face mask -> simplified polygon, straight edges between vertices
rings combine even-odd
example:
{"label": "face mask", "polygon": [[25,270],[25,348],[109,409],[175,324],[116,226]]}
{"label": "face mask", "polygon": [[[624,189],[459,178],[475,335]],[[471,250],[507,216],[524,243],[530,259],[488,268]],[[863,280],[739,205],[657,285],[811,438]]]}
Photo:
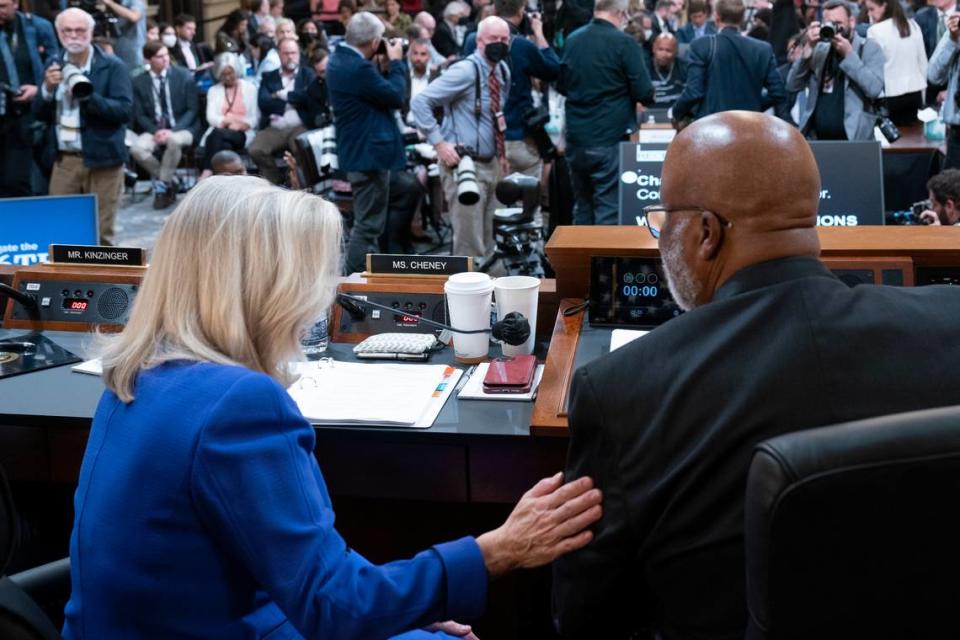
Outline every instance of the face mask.
{"label": "face mask", "polygon": [[497,42],[493,43],[485,44],[485,56],[491,63],[496,64],[505,59],[509,51],[509,47],[508,43]]}
{"label": "face mask", "polygon": [[653,33],[653,29],[648,29],[644,30],[644,37],[646,41],[650,41],[652,37]]}
{"label": "face mask", "polygon": [[177,43],[177,36],[170,34],[166,34],[162,36],[161,41],[163,45],[169,48],[175,46]]}

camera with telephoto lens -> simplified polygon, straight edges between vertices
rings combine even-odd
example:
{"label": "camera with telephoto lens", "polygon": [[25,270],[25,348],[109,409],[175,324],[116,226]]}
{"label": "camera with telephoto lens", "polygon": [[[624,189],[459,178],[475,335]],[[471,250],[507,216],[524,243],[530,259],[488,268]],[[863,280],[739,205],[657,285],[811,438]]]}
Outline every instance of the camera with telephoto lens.
{"label": "camera with telephoto lens", "polygon": [[455,150],[460,157],[460,161],[454,171],[454,177],[457,184],[457,199],[460,204],[469,206],[477,203],[480,197],[475,164],[472,155],[472,150],[461,145],[456,145]]}
{"label": "camera with telephoto lens", "polygon": [[536,107],[532,107],[523,115],[524,127],[525,131],[533,140],[542,159],[550,159],[556,156],[557,150],[545,128],[550,119],[550,113],[544,104]]}
{"label": "camera with telephoto lens", "polygon": [[[407,55],[409,48],[409,40],[405,38],[393,38],[389,40],[390,45],[395,45],[398,41],[401,43],[403,55]],[[375,53],[377,55],[387,55],[387,40],[382,38]]]}
{"label": "camera with telephoto lens", "polygon": [[82,102],[88,99],[92,95],[94,88],[92,83],[84,74],[81,69],[71,63],[63,64],[62,70],[63,78],[62,82],[69,93],[75,99]]}
{"label": "camera with telephoto lens", "polygon": [[889,117],[889,111],[885,104],[879,104],[876,109],[877,115],[876,125],[886,140],[890,143],[896,142],[901,137],[901,133],[897,127]]}
{"label": "camera with telephoto lens", "polygon": [[106,10],[98,0],[67,0],[67,8],[79,8],[92,16],[95,23],[94,32],[93,36],[103,36],[115,39],[120,35],[118,24],[118,17],[110,11]]}
{"label": "camera with telephoto lens", "polygon": [[832,41],[835,36],[842,33],[843,29],[841,24],[836,22],[825,22],[820,26],[819,37],[819,41],[828,42]]}

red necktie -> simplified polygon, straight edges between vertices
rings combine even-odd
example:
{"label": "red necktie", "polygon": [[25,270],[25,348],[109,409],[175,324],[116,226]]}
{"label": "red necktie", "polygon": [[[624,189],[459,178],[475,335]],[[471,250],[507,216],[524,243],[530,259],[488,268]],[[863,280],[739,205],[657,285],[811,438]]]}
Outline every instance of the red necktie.
{"label": "red necktie", "polygon": [[507,174],[507,168],[504,133],[500,126],[502,117],[501,108],[500,91],[501,89],[500,80],[497,74],[497,65],[494,65],[491,71],[488,84],[489,88],[495,143],[495,147],[496,155],[500,164],[502,176]]}

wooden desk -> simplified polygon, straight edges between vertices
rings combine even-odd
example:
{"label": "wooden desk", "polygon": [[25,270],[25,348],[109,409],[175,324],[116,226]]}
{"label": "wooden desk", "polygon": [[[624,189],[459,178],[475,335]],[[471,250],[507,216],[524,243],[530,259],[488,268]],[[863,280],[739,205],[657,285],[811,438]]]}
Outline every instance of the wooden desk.
{"label": "wooden desk", "polygon": [[537,395],[530,426],[532,434],[565,437],[568,433],[567,408],[567,398],[574,368],[576,353],[585,314],[579,313],[566,317],[563,312],[582,303],[582,299],[562,299],[556,317],[543,375]]}
{"label": "wooden desk", "polygon": [[922,123],[918,123],[900,127],[901,138],[895,142],[882,148],[884,153],[919,153],[937,151],[945,155],[946,151],[945,141],[929,141],[924,136],[924,128]]}

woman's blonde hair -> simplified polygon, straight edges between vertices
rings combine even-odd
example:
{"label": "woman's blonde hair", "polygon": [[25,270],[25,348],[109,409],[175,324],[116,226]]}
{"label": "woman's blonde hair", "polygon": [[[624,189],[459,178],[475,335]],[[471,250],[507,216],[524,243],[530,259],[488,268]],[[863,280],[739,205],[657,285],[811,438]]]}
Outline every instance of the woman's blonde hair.
{"label": "woman's blonde hair", "polygon": [[138,372],[170,360],[191,360],[237,365],[268,374],[286,386],[294,381],[286,364],[299,356],[299,336],[327,310],[334,297],[340,261],[341,235],[340,215],[335,206],[311,194],[278,188],[259,178],[242,176],[214,176],[192,189],[166,222],[158,238],[149,269],[139,291],[127,325],[120,335],[102,339],[103,381],[123,402],[133,401]]}

